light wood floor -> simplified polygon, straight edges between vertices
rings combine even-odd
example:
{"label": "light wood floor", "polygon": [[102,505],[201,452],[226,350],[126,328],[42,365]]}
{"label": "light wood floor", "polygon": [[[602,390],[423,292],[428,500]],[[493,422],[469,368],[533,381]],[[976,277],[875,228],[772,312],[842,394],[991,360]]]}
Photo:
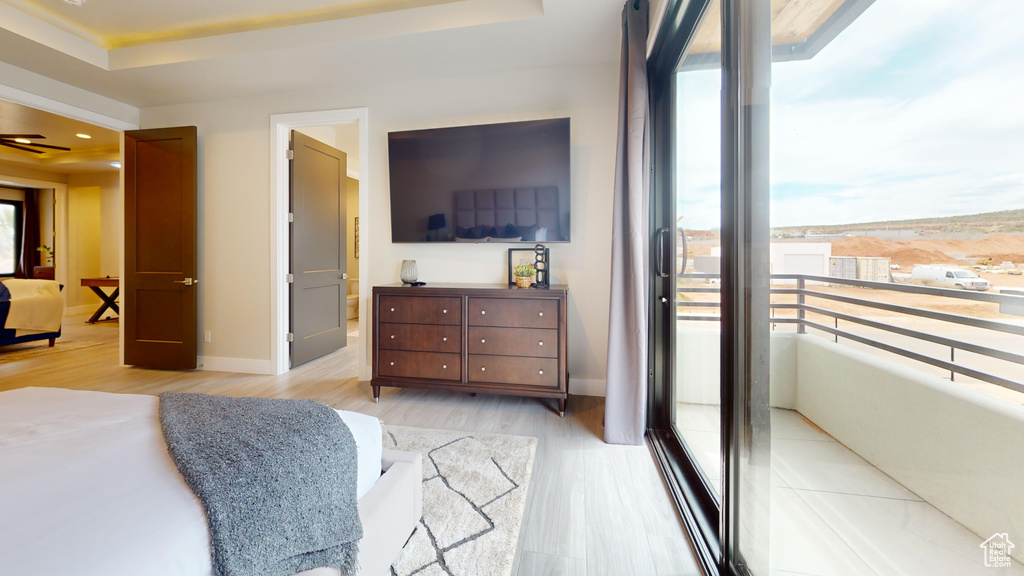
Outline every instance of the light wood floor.
{"label": "light wood floor", "polygon": [[65,318],[63,340],[101,341],[100,345],[0,365],[0,390],[32,386],[49,386],[114,392],[156,394],[165,391],[186,391],[218,394],[315,399],[337,408],[373,414],[387,424],[535,436],[540,440],[513,574],[520,576],[659,576],[700,574],[673,505],[648,447],[607,446],[602,440],[603,398],[571,396],[565,418],[559,418],[552,401],[524,398],[383,388],[379,405],[373,403],[369,383],[356,381],[357,352],[352,339],[348,348],[277,377],[205,371],[173,372],[118,367],[117,322],[104,322],[91,326],[85,324],[86,315]]}

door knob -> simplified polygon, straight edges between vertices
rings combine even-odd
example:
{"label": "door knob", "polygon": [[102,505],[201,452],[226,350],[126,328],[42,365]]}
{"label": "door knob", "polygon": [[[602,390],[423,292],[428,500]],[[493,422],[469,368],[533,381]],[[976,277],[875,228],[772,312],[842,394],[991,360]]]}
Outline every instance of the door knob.
{"label": "door knob", "polygon": [[198,279],[188,278],[183,279],[185,280],[173,281],[173,283],[185,284],[183,285],[190,286],[198,283]]}

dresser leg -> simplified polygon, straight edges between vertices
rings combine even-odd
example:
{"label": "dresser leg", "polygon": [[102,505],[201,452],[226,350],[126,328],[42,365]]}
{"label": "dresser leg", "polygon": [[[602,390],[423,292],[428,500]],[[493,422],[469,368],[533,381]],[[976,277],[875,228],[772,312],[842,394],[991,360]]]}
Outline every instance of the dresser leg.
{"label": "dresser leg", "polygon": [[372,386],[373,392],[374,402],[379,404],[380,390],[380,386],[374,385]]}
{"label": "dresser leg", "polygon": [[567,398],[558,398],[559,411],[559,415],[564,418],[564,414],[566,410]]}

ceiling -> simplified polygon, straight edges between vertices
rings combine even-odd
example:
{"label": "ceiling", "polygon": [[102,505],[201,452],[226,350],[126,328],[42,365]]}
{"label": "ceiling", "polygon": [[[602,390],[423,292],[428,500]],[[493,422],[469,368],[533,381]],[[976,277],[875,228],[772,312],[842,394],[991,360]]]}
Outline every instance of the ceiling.
{"label": "ceiling", "polygon": [[[0,146],[0,162],[13,163],[65,174],[90,172],[117,171],[109,163],[120,159],[120,136],[118,132],[24,106],[0,100],[0,133],[42,134],[46,139],[33,139],[31,142],[72,148],[70,151],[49,150],[40,154]],[[90,135],[89,139],[79,138],[77,134]]]}
{"label": "ceiling", "polygon": [[[78,8],[62,0],[0,0],[0,78],[36,73],[138,108],[249,97],[258,94],[287,93],[470,75],[522,69],[587,65],[618,65],[624,0],[288,0],[87,0]],[[834,15],[854,14],[874,0],[771,0],[776,26],[786,25],[783,36],[775,39],[793,57],[810,57],[846,25]],[[718,50],[712,39],[697,40],[690,53]],[[717,9],[712,12],[706,29],[717,30]],[[655,10],[667,0],[652,0]]]}
{"label": "ceiling", "polygon": [[176,0],[172,2],[152,0],[133,0],[129,2],[105,2],[101,0],[86,0],[78,6],[63,0],[6,0],[7,4],[103,48],[115,48],[229,34],[253,30],[284,27],[327,20],[350,18],[455,2],[459,0],[291,0],[284,2],[277,0]]}
{"label": "ceiling", "polygon": [[0,0],[0,59],[7,64],[52,78],[139,108],[337,86],[342,78],[350,85],[567,65],[618,63],[623,0],[288,0],[173,0],[87,0],[77,9],[60,0]]}

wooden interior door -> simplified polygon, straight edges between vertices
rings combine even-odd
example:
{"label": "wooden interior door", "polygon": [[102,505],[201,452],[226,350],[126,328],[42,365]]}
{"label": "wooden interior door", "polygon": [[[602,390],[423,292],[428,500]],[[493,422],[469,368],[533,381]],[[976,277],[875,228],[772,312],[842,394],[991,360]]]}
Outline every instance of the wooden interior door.
{"label": "wooden interior door", "polygon": [[290,228],[290,308],[291,366],[298,366],[347,346],[346,296],[347,292],[345,219],[346,213],[345,189],[347,169],[345,153],[296,131],[292,131],[290,183],[290,208],[292,222]]}
{"label": "wooden interior door", "polygon": [[125,363],[139,367],[165,369],[194,369],[197,365],[197,224],[197,127],[176,127],[125,132],[125,276],[122,280],[122,320],[125,324]]}

